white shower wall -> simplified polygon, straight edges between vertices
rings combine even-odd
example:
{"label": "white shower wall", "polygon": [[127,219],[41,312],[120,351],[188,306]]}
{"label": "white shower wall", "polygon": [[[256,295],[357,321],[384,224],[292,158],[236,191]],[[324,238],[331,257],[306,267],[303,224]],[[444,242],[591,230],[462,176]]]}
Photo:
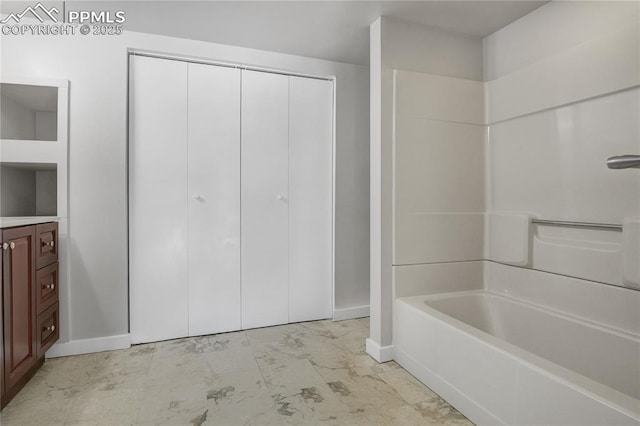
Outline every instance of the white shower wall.
{"label": "white shower wall", "polygon": [[[620,231],[550,227],[530,224],[530,218],[620,224],[640,215],[640,171],[607,169],[606,158],[618,154],[640,154],[640,7],[638,3],[574,2],[552,2],[484,39],[485,82],[396,70],[394,90],[395,120],[393,270],[395,297],[481,288],[491,274],[486,260],[514,265],[512,277],[525,276],[528,268],[609,284],[637,287],[640,241],[630,230]],[[539,274],[553,283],[553,275]]]}
{"label": "white shower wall", "polygon": [[484,163],[486,144],[486,127],[484,123],[484,95],[482,82],[430,74],[395,71],[395,115],[394,220],[394,270],[413,265],[482,260],[483,256],[484,240],[483,236],[485,204]]}
{"label": "white shower wall", "polygon": [[[542,291],[528,278],[532,272],[547,286],[571,299],[574,290],[557,277],[567,275],[595,282],[630,287],[640,280],[640,178],[637,170],[607,170],[607,156],[640,153],[639,105],[640,101],[640,2],[551,2],[482,40],[482,59],[476,53],[475,39],[439,34],[432,28],[398,30],[404,23],[381,17],[370,26],[371,70],[371,139],[370,143],[371,229],[371,331],[365,350],[378,361],[393,359],[393,297],[483,288],[492,278],[492,271],[502,263],[513,273],[508,278],[533,285],[532,291]],[[542,227],[530,224],[534,215],[544,219],[624,223],[625,233],[584,229]],[[466,90],[473,85],[484,88],[484,106],[475,108],[483,120],[472,119],[464,112],[477,102],[476,90]],[[472,136],[471,125],[486,131]],[[432,45],[434,39],[449,41]]]}
{"label": "white shower wall", "polygon": [[[637,169],[611,170],[606,167],[606,159],[617,154],[640,154],[640,5],[636,2],[553,2],[484,39],[485,75],[496,77],[487,83],[489,142],[487,201],[488,212],[521,213],[554,220],[622,224],[625,218],[640,217],[640,173]],[[527,266],[536,269],[615,285],[638,286],[637,277],[623,277],[622,260],[626,253],[622,244],[623,234],[616,231],[538,226],[532,226]],[[531,34],[544,34],[536,39]]]}

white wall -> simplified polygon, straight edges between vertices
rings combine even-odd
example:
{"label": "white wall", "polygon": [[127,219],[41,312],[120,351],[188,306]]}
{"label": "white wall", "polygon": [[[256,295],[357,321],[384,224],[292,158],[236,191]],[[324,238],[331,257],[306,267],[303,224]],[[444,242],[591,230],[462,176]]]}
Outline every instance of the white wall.
{"label": "white wall", "polygon": [[[372,24],[370,31],[371,111],[371,179],[371,316],[370,337],[367,342],[367,352],[379,361],[392,359],[392,290],[394,257],[393,252],[393,166],[394,68],[433,74],[434,81],[440,76],[455,77],[459,79],[482,80],[482,45],[480,40],[406,22],[382,17]],[[400,261],[409,263],[415,260],[409,258],[412,252],[410,245],[404,245],[407,249],[401,256]],[[420,166],[410,169],[406,173],[419,172]],[[424,177],[406,175],[407,179],[419,179]],[[419,150],[423,147],[419,142],[412,147]],[[425,125],[425,121],[418,120],[412,124]],[[428,118],[441,119],[427,113]],[[434,120],[428,122],[438,127]],[[428,208],[431,213],[439,210]],[[481,96],[482,87],[478,82]],[[480,120],[484,118],[480,112]]]}
{"label": "white wall", "polygon": [[128,334],[127,241],[127,48],[169,53],[320,75],[333,75],[337,76],[336,229],[336,308],[368,304],[368,180],[368,131],[367,124],[368,102],[368,73],[365,67],[242,48],[139,33],[127,32],[120,36],[2,36],[2,75],[66,79],[70,80],[69,177],[69,197],[70,305],[69,312],[62,312],[61,325],[71,328],[66,334],[73,340]]}
{"label": "white wall", "polygon": [[57,170],[37,170],[35,173],[36,201],[36,214],[40,216],[57,216],[58,212],[57,205],[58,200],[57,193]]}
{"label": "white wall", "polygon": [[485,200],[484,164],[486,127],[484,123],[484,90],[482,82],[423,73],[395,71],[394,160],[394,268],[411,265],[482,260],[484,248],[484,222]]}
{"label": "white wall", "polygon": [[0,120],[2,124],[1,135],[2,139],[24,139],[29,140],[35,138],[36,127],[35,120],[35,112],[29,109],[23,105],[8,97],[2,95],[1,100],[0,111],[1,115]]}
{"label": "white wall", "polygon": [[483,266],[485,239],[485,158],[487,147],[487,132],[484,123],[484,84],[478,81],[397,70],[395,74],[394,99],[394,180],[393,285],[395,297],[414,294],[465,289],[481,288],[483,280]]}
{"label": "white wall", "polygon": [[603,36],[627,27],[637,25],[639,15],[637,1],[594,1],[582,2],[560,1],[551,3],[537,9],[520,19],[483,39],[484,80],[491,81],[508,74],[587,42],[599,39]]}
{"label": "white wall", "polygon": [[35,139],[38,140],[53,141],[57,139],[57,112],[41,111],[35,111]]}
{"label": "white wall", "polygon": [[32,170],[7,166],[0,166],[0,193],[2,194],[0,202],[0,216],[27,216],[36,214],[36,173]]}
{"label": "white wall", "polygon": [[[640,170],[609,170],[605,163],[609,156],[640,153],[640,2],[551,2],[485,39],[485,74],[493,79],[488,82],[490,139],[489,212],[494,213],[520,213],[544,219],[621,224],[624,220],[640,216]],[[622,232],[601,230],[548,227],[539,225],[519,233],[530,237],[529,252],[520,266],[616,285],[640,286],[630,277],[623,276],[622,262],[625,255]],[[629,244],[640,246],[640,240]]]}
{"label": "white wall", "polygon": [[393,18],[382,17],[382,62],[386,68],[422,72],[439,75],[479,81],[483,81],[482,48],[482,43],[480,39],[468,36]]}

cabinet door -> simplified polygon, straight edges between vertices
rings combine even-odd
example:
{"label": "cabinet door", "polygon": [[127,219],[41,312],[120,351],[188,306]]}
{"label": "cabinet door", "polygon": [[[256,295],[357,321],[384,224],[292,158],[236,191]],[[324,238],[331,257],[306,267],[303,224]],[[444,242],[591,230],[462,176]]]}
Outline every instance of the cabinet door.
{"label": "cabinet door", "polygon": [[189,335],[201,335],[241,329],[240,274],[240,69],[189,63],[188,113],[188,191],[189,195],[188,264],[189,286],[188,292],[189,310]]}
{"label": "cabinet door", "polygon": [[187,171],[187,62],[135,56],[131,58],[129,168],[130,296],[130,316],[131,338],[133,343],[164,340],[188,335],[187,257],[187,220],[188,216]]}
{"label": "cabinet door", "polygon": [[35,229],[32,225],[28,227],[7,229],[2,232],[3,242],[8,244],[8,248],[3,252],[3,305],[4,339],[4,369],[5,389],[8,393],[31,368],[36,363],[37,357],[36,349],[35,312]]}
{"label": "cabinet door", "polygon": [[288,88],[289,78],[282,75],[250,71],[242,71],[242,134],[241,161],[241,190],[242,212],[241,223],[242,329],[288,323]]}
{"label": "cabinet door", "polygon": [[328,318],[332,316],[332,295],[333,283],[332,260],[333,174],[332,170],[333,146],[333,81],[296,77],[290,77],[289,152],[289,253],[289,322],[296,322]]}

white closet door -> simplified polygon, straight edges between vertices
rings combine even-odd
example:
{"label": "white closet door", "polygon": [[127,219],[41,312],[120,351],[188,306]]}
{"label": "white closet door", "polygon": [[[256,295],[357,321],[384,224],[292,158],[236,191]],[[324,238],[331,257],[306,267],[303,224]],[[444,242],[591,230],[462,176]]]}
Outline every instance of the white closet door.
{"label": "white closet door", "polygon": [[241,246],[242,294],[242,329],[288,323],[288,116],[288,76],[250,71],[242,71],[242,143],[241,152],[242,242]]}
{"label": "white closet door", "polygon": [[189,238],[188,263],[189,285],[188,293],[189,307],[189,335],[209,334],[241,329],[240,274],[240,70],[209,65],[189,64],[188,103],[188,149],[189,169],[188,173],[189,215],[188,234]]}
{"label": "white closet door", "polygon": [[130,256],[130,316],[131,338],[133,343],[156,341],[185,336],[188,331],[187,269],[187,64],[182,62],[135,56],[131,59],[130,114],[129,200]]}
{"label": "white closet door", "polygon": [[289,208],[289,240],[290,248],[289,275],[289,322],[296,322],[328,318],[332,316],[332,305],[331,301],[333,285],[332,274],[332,212],[333,198],[332,194],[333,122],[333,82],[329,81],[297,77],[290,77],[289,172],[290,203]]}

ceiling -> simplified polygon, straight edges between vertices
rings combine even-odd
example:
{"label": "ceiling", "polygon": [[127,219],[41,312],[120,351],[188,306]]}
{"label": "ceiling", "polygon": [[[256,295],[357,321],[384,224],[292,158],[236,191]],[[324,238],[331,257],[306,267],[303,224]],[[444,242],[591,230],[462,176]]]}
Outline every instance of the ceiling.
{"label": "ceiling", "polygon": [[88,1],[66,1],[66,10],[123,10],[126,14],[125,30],[136,31],[234,45],[335,61],[369,65],[369,25],[381,15],[431,26],[477,38],[483,38],[534,10],[548,1],[541,1],[357,1],[344,1]]}

